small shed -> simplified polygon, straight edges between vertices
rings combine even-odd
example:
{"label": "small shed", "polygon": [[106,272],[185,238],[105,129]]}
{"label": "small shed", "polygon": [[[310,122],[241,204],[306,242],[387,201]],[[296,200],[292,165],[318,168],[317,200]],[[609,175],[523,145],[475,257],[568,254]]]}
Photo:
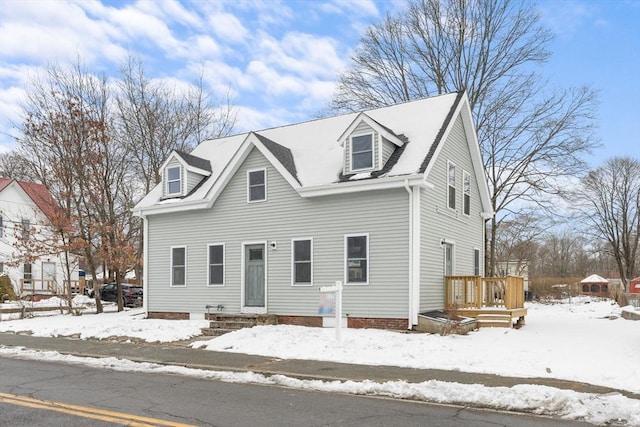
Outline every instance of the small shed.
{"label": "small shed", "polygon": [[583,295],[588,295],[602,297],[608,297],[609,289],[609,281],[596,274],[593,274],[584,279],[580,282]]}
{"label": "small shed", "polygon": [[633,293],[640,294],[640,276],[631,280],[629,286],[629,293]]}

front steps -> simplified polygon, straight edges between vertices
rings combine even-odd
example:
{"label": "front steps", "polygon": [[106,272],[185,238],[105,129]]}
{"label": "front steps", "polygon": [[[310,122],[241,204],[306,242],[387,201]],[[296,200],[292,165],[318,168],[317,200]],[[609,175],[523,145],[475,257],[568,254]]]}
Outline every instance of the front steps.
{"label": "front steps", "polygon": [[458,314],[463,316],[475,318],[476,319],[478,328],[485,327],[491,327],[514,328],[518,329],[524,325],[527,312],[527,308],[511,309],[484,308],[480,309],[462,309],[457,311]]}
{"label": "front steps", "polygon": [[248,328],[266,324],[273,325],[277,324],[277,316],[265,314],[234,314],[210,313],[207,318],[210,322],[210,327],[202,330],[204,335],[209,336],[219,336],[229,332],[235,331],[244,328]]}

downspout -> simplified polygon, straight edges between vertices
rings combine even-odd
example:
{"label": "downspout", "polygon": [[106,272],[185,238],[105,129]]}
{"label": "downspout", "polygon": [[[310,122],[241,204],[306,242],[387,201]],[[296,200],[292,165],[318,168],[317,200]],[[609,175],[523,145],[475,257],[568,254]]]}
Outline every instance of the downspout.
{"label": "downspout", "polygon": [[414,294],[413,253],[414,248],[413,241],[414,238],[413,233],[413,189],[408,185],[408,180],[404,180],[404,187],[409,195],[409,287],[408,292],[409,296],[408,313],[408,330],[412,329],[412,321],[414,309],[414,303],[413,294]]}

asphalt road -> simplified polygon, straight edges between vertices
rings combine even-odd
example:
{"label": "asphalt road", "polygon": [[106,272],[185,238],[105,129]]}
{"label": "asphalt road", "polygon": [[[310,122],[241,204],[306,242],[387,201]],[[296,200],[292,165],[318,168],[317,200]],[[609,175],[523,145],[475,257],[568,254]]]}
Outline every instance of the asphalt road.
{"label": "asphalt road", "polygon": [[297,390],[278,387],[227,383],[160,374],[122,372],[41,361],[29,361],[0,357],[0,424],[10,426],[56,426],[159,425],[183,426],[187,425],[223,427],[230,426],[386,426],[478,426],[544,426],[583,426],[587,424],[525,415],[387,399]]}

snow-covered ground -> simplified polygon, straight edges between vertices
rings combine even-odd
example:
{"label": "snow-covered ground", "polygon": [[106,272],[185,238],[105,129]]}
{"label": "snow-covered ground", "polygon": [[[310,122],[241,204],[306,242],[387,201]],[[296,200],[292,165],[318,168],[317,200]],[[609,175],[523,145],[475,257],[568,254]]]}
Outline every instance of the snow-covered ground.
{"label": "snow-covered ground", "polygon": [[[338,343],[334,330],[286,325],[255,327],[192,343],[194,347],[218,351],[255,354],[283,358],[311,359],[350,363],[455,370],[523,377],[545,377],[578,381],[640,393],[640,321],[625,320],[619,316],[622,310],[634,311],[633,307],[620,308],[609,300],[603,301],[579,297],[550,304],[528,303],[527,325],[520,329],[483,328],[464,336],[455,335],[445,336],[360,329],[343,329]],[[522,385],[508,388],[430,381],[413,385],[398,381],[388,383],[307,381],[279,376],[266,377],[262,375],[204,371],[137,363],[115,359],[94,360],[48,353],[45,357],[72,363],[85,363],[119,369],[177,373],[237,382],[271,383],[303,388],[363,394],[371,394],[519,410],[589,421],[596,424],[614,423],[640,426],[640,401],[617,394],[597,395],[534,385]],[[27,332],[37,336],[72,336],[84,339],[117,337],[156,342],[169,342],[197,337],[206,321],[172,321],[145,319],[140,309],[94,315],[90,306],[82,316],[58,315],[18,320],[0,319],[0,332]],[[42,352],[2,347],[0,335],[0,356],[42,358]],[[81,297],[75,301],[80,305],[92,302]],[[54,300],[44,304],[59,306],[60,301]]]}

